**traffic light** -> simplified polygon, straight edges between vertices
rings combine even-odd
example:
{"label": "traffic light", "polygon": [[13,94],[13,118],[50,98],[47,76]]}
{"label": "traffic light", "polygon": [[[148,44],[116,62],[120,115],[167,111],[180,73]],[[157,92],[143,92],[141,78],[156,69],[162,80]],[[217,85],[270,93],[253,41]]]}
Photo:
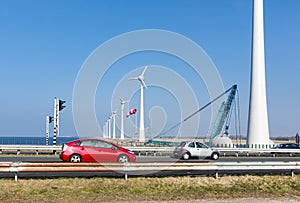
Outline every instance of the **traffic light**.
{"label": "traffic light", "polygon": [[66,103],[66,101],[60,100],[59,101],[59,111],[63,110],[66,106],[62,104]]}
{"label": "traffic light", "polygon": [[49,116],[49,123],[52,123],[53,119],[53,117],[51,116]]}
{"label": "traffic light", "polygon": [[299,133],[297,133],[295,139],[296,139],[296,143],[299,144],[300,139],[298,138],[300,138]]}

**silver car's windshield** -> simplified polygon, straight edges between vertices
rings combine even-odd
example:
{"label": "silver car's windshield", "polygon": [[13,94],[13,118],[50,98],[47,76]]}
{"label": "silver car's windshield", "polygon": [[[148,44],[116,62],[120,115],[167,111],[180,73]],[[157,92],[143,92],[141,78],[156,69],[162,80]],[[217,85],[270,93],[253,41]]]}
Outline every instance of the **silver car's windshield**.
{"label": "silver car's windshield", "polygon": [[184,147],[186,144],[186,142],[181,142],[179,146],[182,147]]}
{"label": "silver car's windshield", "polygon": [[196,143],[197,148],[208,148],[208,146],[203,143],[197,142]]}

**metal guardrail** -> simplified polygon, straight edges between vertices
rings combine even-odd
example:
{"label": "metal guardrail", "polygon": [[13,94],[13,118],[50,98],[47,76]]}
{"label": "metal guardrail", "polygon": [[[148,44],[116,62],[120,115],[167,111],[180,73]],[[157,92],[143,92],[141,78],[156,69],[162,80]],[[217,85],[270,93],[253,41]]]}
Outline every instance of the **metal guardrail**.
{"label": "metal guardrail", "polygon": [[50,153],[57,152],[61,150],[61,146],[56,146],[38,145],[0,145],[0,154],[1,154],[5,152],[11,152],[19,154],[22,153],[36,153],[37,155],[41,152],[45,152]]}
{"label": "metal guardrail", "polygon": [[222,156],[226,156],[226,154],[234,155],[238,157],[240,155],[250,156],[251,155],[259,155],[257,156],[263,155],[270,154],[275,157],[278,154],[288,154],[291,156],[297,154],[299,154],[300,156],[300,149],[265,149],[247,148],[215,148],[219,150]]}
{"label": "metal guardrail", "polygon": [[[214,148],[216,149],[220,152],[222,156],[231,155],[237,156],[242,155],[248,156],[253,155],[257,155],[259,156],[265,154],[272,154],[272,156],[276,156],[276,154],[282,154],[280,153],[289,154],[290,154],[291,157],[293,154],[299,154],[300,156],[300,149],[266,149],[246,148]],[[140,155],[142,154],[147,155],[151,154],[156,155],[163,155],[161,154],[171,155],[175,147],[127,147],[127,149],[133,150],[136,154]]]}
{"label": "metal guardrail", "polygon": [[132,151],[136,154],[140,156],[141,155],[155,155],[153,156],[160,155],[171,155],[175,147],[124,147]]}
{"label": "metal guardrail", "polygon": [[63,163],[24,163],[20,162],[16,163],[12,162],[8,162],[4,163],[0,163],[0,173],[13,173],[15,176],[15,181],[18,181],[18,173],[37,173],[70,172],[115,172],[124,174],[126,180],[129,175],[145,175],[161,171],[207,171],[214,175],[217,179],[219,176],[219,172],[228,171],[238,171],[240,175],[241,171],[245,174],[257,170],[264,171],[267,173],[271,171],[290,171],[293,177],[295,170],[300,170],[300,162],[230,162],[218,162],[196,163],[169,163],[165,162],[159,163]]}
{"label": "metal guardrail", "polygon": [[[291,156],[296,154],[300,154],[300,149],[266,149],[246,148],[214,148],[218,149],[222,156],[231,155],[238,156],[243,155],[245,156],[256,155],[258,156],[266,154],[272,154],[272,156],[276,156],[276,154],[288,154]],[[25,153],[34,153],[38,155],[40,153],[51,153],[56,152],[56,153],[61,151],[61,146],[57,146],[35,145],[0,145],[0,154],[5,152],[18,153],[16,154]],[[134,152],[138,155],[151,155],[155,156],[160,155],[171,155],[175,147],[124,147]]]}

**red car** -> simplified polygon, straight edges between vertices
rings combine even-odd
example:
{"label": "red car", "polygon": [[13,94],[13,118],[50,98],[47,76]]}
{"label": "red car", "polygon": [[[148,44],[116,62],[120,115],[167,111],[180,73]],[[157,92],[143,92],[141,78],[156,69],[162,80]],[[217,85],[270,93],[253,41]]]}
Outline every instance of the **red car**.
{"label": "red car", "polygon": [[90,138],[78,140],[66,143],[62,146],[62,150],[60,154],[60,158],[64,161],[71,162],[135,162],[136,158],[134,153],[126,149],[109,142],[103,140]]}

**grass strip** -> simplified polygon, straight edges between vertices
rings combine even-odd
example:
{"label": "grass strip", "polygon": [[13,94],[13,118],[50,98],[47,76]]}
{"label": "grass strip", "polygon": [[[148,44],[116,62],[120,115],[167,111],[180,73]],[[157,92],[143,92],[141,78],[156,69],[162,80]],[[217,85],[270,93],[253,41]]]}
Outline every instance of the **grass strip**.
{"label": "grass strip", "polygon": [[225,176],[218,179],[211,177],[204,177],[200,176],[192,177],[132,177],[126,180],[119,178],[72,178],[40,179],[20,179],[17,183],[12,179],[0,179],[0,202],[95,202],[118,202],[175,201],[185,201],[206,199],[208,200],[238,198],[264,198],[290,196],[295,197],[300,196],[300,175],[290,176],[272,175],[258,176],[247,175],[243,176]]}

